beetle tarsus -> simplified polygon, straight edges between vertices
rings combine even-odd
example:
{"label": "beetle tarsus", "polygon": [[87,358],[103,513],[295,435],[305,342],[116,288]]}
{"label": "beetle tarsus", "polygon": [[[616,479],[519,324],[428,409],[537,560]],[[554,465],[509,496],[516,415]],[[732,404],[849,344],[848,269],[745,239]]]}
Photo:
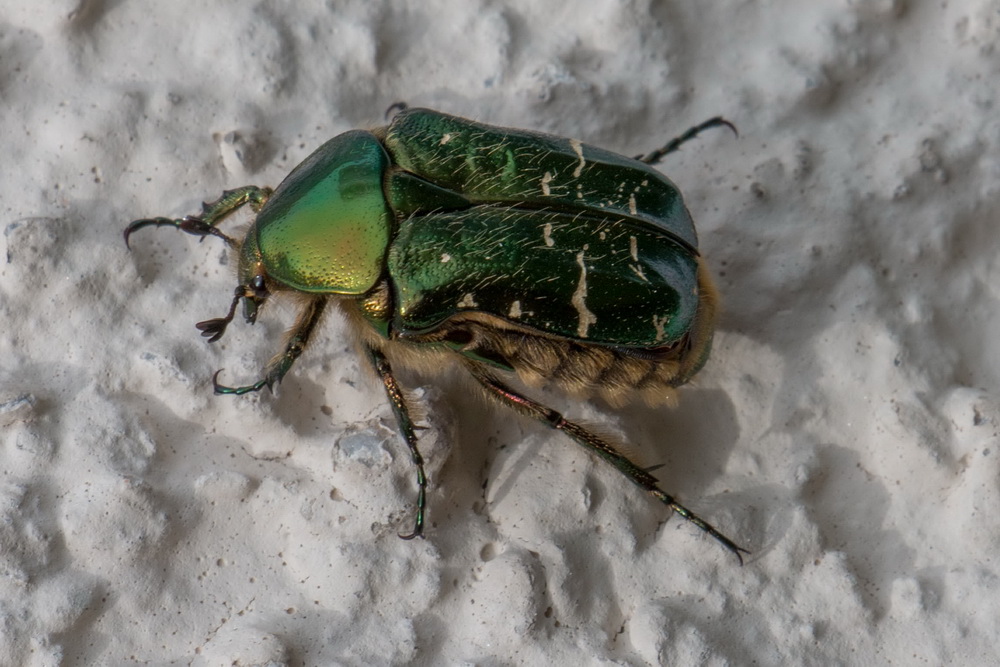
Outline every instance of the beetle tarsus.
{"label": "beetle tarsus", "polygon": [[134,232],[144,227],[151,226],[170,226],[193,235],[203,237],[209,235],[213,235],[223,239],[229,245],[234,246],[236,241],[219,230],[206,224],[203,220],[190,216],[180,219],[173,219],[162,217],[136,220],[129,224],[124,231],[124,238],[126,245],[130,250],[129,236]]}
{"label": "beetle tarsus", "polygon": [[737,558],[740,565],[744,565],[743,554],[750,555],[750,551],[735,544],[732,540],[721,533],[716,528],[699,517],[669,495],[659,491],[651,493],[680,516],[712,537]]}
{"label": "beetle tarsus", "polygon": [[413,531],[407,535],[399,535],[403,539],[409,540],[417,537],[422,537],[425,519],[427,478],[425,473],[423,457],[419,451],[414,426],[410,418],[403,394],[393,374],[387,359],[381,351],[366,346],[369,358],[385,389],[402,435],[409,449],[412,462],[417,470],[417,482],[418,488],[417,507]]}
{"label": "beetle tarsus", "polygon": [[645,155],[638,155],[635,159],[650,165],[657,163],[664,157],[669,154],[676,151],[685,143],[699,135],[703,131],[711,128],[723,126],[728,127],[738,137],[738,131],[734,124],[720,116],[716,116],[700,124],[689,129],[660,148]]}
{"label": "beetle tarsus", "polygon": [[221,385],[218,381],[218,377],[224,369],[219,369],[213,376],[213,385],[214,393],[218,395],[242,395],[259,391],[266,386],[273,391],[271,384],[267,378],[263,379],[251,385],[238,387],[230,387],[225,385]]}
{"label": "beetle tarsus", "polygon": [[166,226],[174,227],[186,233],[204,238],[208,235],[214,235],[224,240],[228,245],[233,246],[237,245],[235,240],[199,218],[190,216],[179,219],[174,219],[163,217],[136,220],[129,224],[124,231],[124,238],[126,245],[130,250],[129,236],[134,232],[144,227],[151,226],[161,227]]}
{"label": "beetle tarsus", "polygon": [[253,211],[258,212],[273,192],[270,188],[261,188],[257,186],[246,186],[224,191],[221,197],[214,202],[202,204],[202,214],[198,216],[188,216],[178,219],[160,217],[136,220],[130,223],[124,230],[124,240],[128,248],[130,235],[137,230],[149,226],[169,226],[202,238],[208,235],[216,236],[222,239],[231,247],[239,247],[237,241],[222,232],[215,226],[224,218],[242,206],[249,204]]}

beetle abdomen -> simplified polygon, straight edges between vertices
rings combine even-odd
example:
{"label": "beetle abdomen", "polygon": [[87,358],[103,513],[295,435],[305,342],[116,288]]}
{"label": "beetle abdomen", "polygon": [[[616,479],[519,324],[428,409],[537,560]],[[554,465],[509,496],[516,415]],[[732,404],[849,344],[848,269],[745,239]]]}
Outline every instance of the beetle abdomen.
{"label": "beetle abdomen", "polygon": [[459,313],[429,333],[403,335],[403,339],[426,352],[429,344],[446,344],[470,360],[514,371],[527,383],[535,386],[552,385],[582,396],[599,396],[615,405],[623,404],[637,396],[652,405],[673,402],[675,387],[685,384],[704,364],[710,352],[717,302],[716,292],[705,269],[699,265],[698,277],[701,296],[698,311],[688,333],[670,346],[642,349],[575,341],[541,333],[482,312]]}
{"label": "beetle abdomen", "polygon": [[643,356],[637,356],[627,349],[575,342],[542,335],[480,313],[461,314],[432,333],[404,337],[411,355],[405,355],[399,346],[393,350],[403,364],[427,371],[440,368],[445,359],[430,355],[436,344],[445,344],[472,362],[513,370],[527,385],[555,387],[581,397],[601,397],[616,406],[640,398],[652,405],[673,402],[674,387],[685,383],[692,373],[693,359],[686,341],[672,348],[650,350]]}

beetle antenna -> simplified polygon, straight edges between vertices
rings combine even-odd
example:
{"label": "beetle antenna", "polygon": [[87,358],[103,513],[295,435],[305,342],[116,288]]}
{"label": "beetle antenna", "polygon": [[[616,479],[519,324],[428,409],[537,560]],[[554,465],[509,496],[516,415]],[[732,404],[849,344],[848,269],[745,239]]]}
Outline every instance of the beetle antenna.
{"label": "beetle antenna", "polygon": [[246,296],[246,288],[241,285],[236,288],[233,300],[226,316],[222,318],[217,318],[200,322],[196,324],[196,328],[202,332],[201,336],[209,337],[208,343],[215,342],[223,336],[228,325],[234,318],[235,311],[240,299]]}

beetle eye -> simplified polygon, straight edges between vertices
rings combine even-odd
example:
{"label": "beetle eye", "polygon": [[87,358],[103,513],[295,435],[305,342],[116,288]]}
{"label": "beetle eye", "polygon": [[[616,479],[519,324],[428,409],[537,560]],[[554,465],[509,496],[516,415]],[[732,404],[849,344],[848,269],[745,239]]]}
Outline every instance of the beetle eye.
{"label": "beetle eye", "polygon": [[251,324],[255,323],[259,306],[265,302],[269,295],[263,274],[258,273],[251,278],[249,285],[245,288],[244,299],[244,315],[246,322]]}
{"label": "beetle eye", "polygon": [[251,279],[247,289],[248,295],[246,295],[258,304],[262,303],[269,297],[269,291],[266,285],[263,274],[257,274]]}

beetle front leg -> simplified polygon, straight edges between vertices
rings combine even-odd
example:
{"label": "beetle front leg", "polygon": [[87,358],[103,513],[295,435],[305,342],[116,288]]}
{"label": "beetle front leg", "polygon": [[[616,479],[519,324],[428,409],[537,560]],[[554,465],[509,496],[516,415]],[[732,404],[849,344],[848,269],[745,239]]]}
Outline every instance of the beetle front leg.
{"label": "beetle front leg", "polygon": [[694,138],[699,135],[702,131],[712,128],[722,126],[729,127],[738,138],[738,131],[734,125],[720,116],[717,116],[689,129],[679,136],[671,140],[664,146],[645,155],[636,156],[636,159],[650,165],[655,164],[660,161],[663,157],[679,149],[681,145]]}
{"label": "beetle front leg", "polygon": [[554,429],[563,431],[576,442],[610,463],[635,484],[666,505],[674,512],[718,541],[743,564],[743,554],[751,553],[739,546],[712,526],[675,500],[672,496],[659,488],[657,480],[646,470],[639,467],[604,440],[580,426],[565,419],[560,413],[514,391],[469,363],[470,371],[475,378],[493,397],[522,414],[539,420]]}
{"label": "beetle front leg", "polygon": [[417,439],[414,426],[409,416],[407,406],[401,390],[393,375],[388,361],[382,352],[366,345],[366,350],[371,361],[384,386],[389,399],[401,433],[410,451],[411,459],[417,470],[417,481],[418,487],[417,508],[413,532],[399,537],[407,540],[423,536],[427,480],[425,472],[423,459],[417,446]]}
{"label": "beetle front leg", "polygon": [[224,240],[231,246],[235,246],[236,242],[217,228],[217,224],[229,215],[245,205],[249,205],[254,212],[258,212],[273,192],[270,188],[261,188],[257,186],[245,186],[237,189],[224,191],[221,197],[214,202],[202,204],[202,212],[200,216],[189,216],[179,219],[173,219],[162,217],[136,220],[130,223],[124,231],[124,239],[128,248],[130,235],[137,230],[149,226],[172,226],[187,233],[202,237],[209,235],[214,235]]}
{"label": "beetle front leg", "polygon": [[217,371],[213,377],[213,386],[216,394],[227,394],[240,395],[261,390],[266,387],[273,392],[273,385],[278,384],[304,350],[325,309],[328,299],[324,297],[313,297],[308,303],[287,335],[284,349],[269,361],[265,369],[263,378],[254,384],[240,387],[230,387],[219,384],[217,379],[222,370]]}

